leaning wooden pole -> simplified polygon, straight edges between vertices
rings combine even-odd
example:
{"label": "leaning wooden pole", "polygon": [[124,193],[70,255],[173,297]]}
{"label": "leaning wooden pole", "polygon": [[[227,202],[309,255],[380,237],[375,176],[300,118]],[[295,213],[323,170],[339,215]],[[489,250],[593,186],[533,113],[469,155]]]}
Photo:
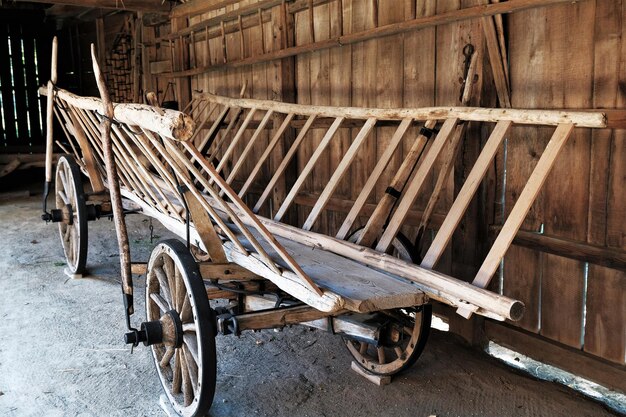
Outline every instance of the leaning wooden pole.
{"label": "leaning wooden pole", "polygon": [[91,43],[91,51],[94,74],[102,101],[102,111],[104,116],[102,120],[100,128],[104,153],[105,164],[108,186],[110,194],[113,214],[113,218],[115,225],[120,257],[121,273],[125,307],[127,312],[127,324],[129,324],[129,316],[133,314],[133,289],[131,271],[130,251],[128,235],[124,218],[119,182],[112,149],[111,128],[112,121],[114,117],[114,110],[105,82],[104,77],[99,66],[95,50],[95,46]]}
{"label": "leaning wooden pole", "polygon": [[43,202],[44,220],[48,220],[46,206],[46,202],[50,189],[52,180],[53,148],[54,141],[53,134],[54,104],[54,90],[57,79],[57,60],[58,42],[56,36],[53,39],[52,47],[51,70],[51,77],[47,84],[47,95],[46,118],[46,148],[45,171],[45,178]]}

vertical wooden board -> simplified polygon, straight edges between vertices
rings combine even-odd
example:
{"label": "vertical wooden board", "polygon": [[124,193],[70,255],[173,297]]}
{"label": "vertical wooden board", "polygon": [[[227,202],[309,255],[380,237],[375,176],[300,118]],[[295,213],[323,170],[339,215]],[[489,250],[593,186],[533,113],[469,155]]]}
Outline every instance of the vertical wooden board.
{"label": "vertical wooden board", "polygon": [[[544,102],[544,108],[588,108],[592,106],[593,66],[593,44],[595,3],[583,3],[566,5],[548,9],[549,41],[547,45],[551,54],[547,67],[550,84],[549,95]],[[586,239],[587,208],[589,192],[589,149],[590,131],[586,129],[576,129],[563,149],[544,185],[544,229],[546,234],[582,241]],[[545,255],[542,267],[541,335],[577,348],[582,346],[584,283],[584,263],[551,255]]]}
{"label": "vertical wooden board", "polygon": [[626,363],[626,272],[594,265],[590,265],[587,287],[587,297],[586,304],[587,308],[585,332],[584,351],[622,365]]}
{"label": "vertical wooden board", "polygon": [[[352,45],[334,47],[330,49],[330,65],[329,69],[330,87],[330,105],[337,106],[351,106],[351,80],[352,62],[351,55]],[[340,2],[336,1],[329,3],[330,36],[334,38],[339,36],[343,33],[349,33],[351,29],[351,3],[344,1]],[[336,169],[351,142],[351,129],[340,129],[329,146],[329,154],[331,173]],[[352,165],[333,194],[337,197],[349,199],[353,190],[351,182]],[[334,212],[326,210],[328,218],[328,232],[331,236],[335,235],[343,220],[345,213]]]}
{"label": "vertical wooden board", "polygon": [[[624,272],[589,264],[587,284],[586,311],[584,351],[623,365],[626,354],[626,279]],[[590,163],[590,181],[587,232],[587,242],[598,245],[607,245],[608,216],[622,219],[618,224],[623,222],[625,216],[623,204],[615,204],[615,195],[624,197],[623,181],[619,181],[618,190],[610,186],[615,185],[614,178],[624,178],[619,175],[615,176],[614,163],[625,157],[614,154],[624,147],[623,143],[612,149],[613,144],[623,139],[622,132],[603,129],[592,131]],[[594,47],[594,87],[593,108],[616,108],[624,105],[624,94],[620,92],[619,83],[624,74],[619,72],[624,65],[623,50],[626,46],[622,39],[624,28],[622,22],[624,5],[622,1],[596,3]]]}
{"label": "vertical wooden board", "polygon": [[[310,52],[310,80],[311,104],[318,105],[330,105],[330,50],[325,50]],[[330,172],[330,165],[329,150],[327,149],[306,180],[302,191],[321,193],[329,178]],[[328,39],[330,35],[330,26],[329,5],[314,6],[314,28],[316,41]],[[308,158],[299,161],[299,171],[304,167],[324,136],[327,129],[313,129],[309,140],[303,143],[303,147],[309,147],[304,151]],[[322,233],[327,233],[327,216],[324,212],[319,218],[313,230]],[[300,226],[308,215],[309,209],[299,222]]]}
{"label": "vertical wooden board", "polygon": [[39,100],[37,90],[39,86],[36,71],[35,38],[36,34],[32,32],[33,28],[28,26],[23,26],[24,59],[26,74],[26,89],[28,105],[28,113],[30,133],[30,141],[34,144],[34,140],[43,145],[43,133],[40,126],[39,119],[40,112],[39,105]]}
{"label": "vertical wooden board", "polygon": [[[513,14],[508,18],[508,33],[511,82],[511,99],[513,108],[542,108],[542,103],[537,95],[549,88],[546,72],[546,65],[551,58],[544,47],[548,41],[547,9],[539,8]],[[503,193],[496,194],[495,218],[503,223],[511,210],[536,164],[544,148],[551,131],[534,127],[513,127],[510,132],[508,140],[504,145],[506,158],[497,167],[498,182],[504,187]],[[512,247],[504,258],[503,287],[505,296],[515,296],[527,305],[522,322],[517,325],[534,332],[539,332],[540,308],[540,279],[539,256],[530,256],[520,248]],[[539,231],[542,223],[543,193],[539,193],[522,226],[522,230]],[[527,30],[530,24],[533,28],[532,32]]]}
{"label": "vertical wooden board", "polygon": [[[378,38],[375,72],[376,76],[375,91],[376,107],[383,108],[401,107],[403,103],[404,47],[404,34]],[[404,3],[392,0],[380,0],[378,7],[378,22],[380,26],[401,22],[404,18]],[[375,188],[375,193],[377,200],[381,199],[401,162],[400,154],[396,153],[391,159],[387,168],[383,173]],[[378,127],[376,131],[376,146],[373,150],[376,162],[385,150],[396,129],[395,127]]]}
{"label": "vertical wooden board", "polygon": [[[4,21],[0,25],[0,38],[6,41],[0,43],[0,75],[2,98],[2,103],[4,115],[5,145],[15,145],[17,141],[16,128],[16,116],[14,110],[14,106],[12,90],[12,86],[13,82],[11,72],[11,61],[9,53],[9,44],[6,40],[10,35],[9,31],[10,25]],[[49,72],[41,77],[47,81],[50,77]]]}
{"label": "vertical wooden board", "polygon": [[[377,39],[352,44],[352,62],[351,69],[352,91],[352,105],[356,107],[374,107],[376,103],[374,95],[376,82],[376,74]],[[351,173],[352,192],[351,199],[356,199],[375,164],[377,134],[374,130],[369,136],[354,161]],[[374,23],[372,2],[359,0],[351,0],[351,34],[372,28]],[[373,192],[367,200],[371,203],[375,202],[375,196]],[[354,128],[350,137],[356,136],[357,132]],[[355,228],[361,225],[355,224]]]}

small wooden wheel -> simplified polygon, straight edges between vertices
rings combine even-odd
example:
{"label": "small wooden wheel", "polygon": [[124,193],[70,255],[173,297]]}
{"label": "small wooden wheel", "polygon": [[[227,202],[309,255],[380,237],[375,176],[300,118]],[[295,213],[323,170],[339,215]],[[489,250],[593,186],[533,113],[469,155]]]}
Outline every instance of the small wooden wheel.
{"label": "small wooden wheel", "polygon": [[170,239],[159,242],[152,251],[148,265],[146,284],[146,308],[148,321],[160,321],[162,326],[162,343],[151,345],[153,357],[160,380],[172,406],[182,417],[204,416],[211,406],[214,396],[216,380],[216,349],[215,344],[216,326],[214,312],[210,307],[203,281],[196,263],[189,251],[181,241]]}
{"label": "small wooden wheel", "polygon": [[72,157],[68,155],[63,155],[59,159],[57,164],[55,182],[55,194],[56,208],[62,212],[62,220],[58,223],[62,245],[67,261],[69,271],[73,274],[80,274],[84,272],[87,254],[88,230],[85,198],[80,169]]}
{"label": "small wooden wheel", "polygon": [[[363,342],[345,338],[346,346],[358,365],[370,373],[387,376],[396,374],[407,369],[415,363],[421,354],[427,341],[430,330],[432,314],[432,307],[428,305],[382,311],[378,313],[388,323],[384,326],[378,346]],[[394,256],[413,263],[412,253],[409,241],[405,236],[399,234],[392,242]],[[349,241],[356,242],[362,229],[359,229],[349,237]]]}

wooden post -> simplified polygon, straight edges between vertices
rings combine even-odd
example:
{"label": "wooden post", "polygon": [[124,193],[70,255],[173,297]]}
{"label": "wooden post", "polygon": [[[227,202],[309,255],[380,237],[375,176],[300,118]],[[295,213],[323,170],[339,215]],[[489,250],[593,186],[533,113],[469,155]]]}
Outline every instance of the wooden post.
{"label": "wooden post", "polygon": [[45,176],[47,186],[48,188],[52,180],[52,166],[53,144],[54,143],[53,136],[53,124],[54,116],[53,112],[54,104],[54,88],[57,81],[57,61],[58,41],[55,35],[53,39],[52,47],[51,70],[51,76],[47,85],[46,130],[46,153]]}

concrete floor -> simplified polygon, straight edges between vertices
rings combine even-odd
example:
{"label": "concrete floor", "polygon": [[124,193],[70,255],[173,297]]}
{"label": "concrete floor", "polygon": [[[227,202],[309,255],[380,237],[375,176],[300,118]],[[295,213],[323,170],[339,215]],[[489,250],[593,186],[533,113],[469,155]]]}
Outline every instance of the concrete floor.
{"label": "concrete floor", "polygon": [[[0,243],[0,379],[0,416],[165,416],[158,403],[161,388],[148,349],[140,346],[132,355],[121,340],[125,329],[119,281],[119,263],[112,222],[106,220],[90,223],[89,265],[90,277],[70,279],[63,273],[64,260],[56,225],[40,222],[40,190],[31,185],[37,196],[0,201],[0,223],[3,233]],[[603,406],[559,385],[534,379],[514,371],[486,355],[463,346],[451,335],[435,331],[417,365],[385,387],[377,387],[349,370],[350,358],[339,337],[294,326],[281,332],[267,331],[218,338],[218,363],[217,392],[211,412],[211,416],[439,416],[615,416]],[[133,215],[128,220],[133,260],[146,261],[152,246],[149,237],[149,220],[141,215]],[[137,311],[135,325],[143,320],[143,279],[136,282]],[[25,188],[10,185],[18,179],[14,176],[1,179],[0,193]],[[168,234],[155,222],[155,233],[163,237]],[[43,173],[36,171],[37,180]]]}

